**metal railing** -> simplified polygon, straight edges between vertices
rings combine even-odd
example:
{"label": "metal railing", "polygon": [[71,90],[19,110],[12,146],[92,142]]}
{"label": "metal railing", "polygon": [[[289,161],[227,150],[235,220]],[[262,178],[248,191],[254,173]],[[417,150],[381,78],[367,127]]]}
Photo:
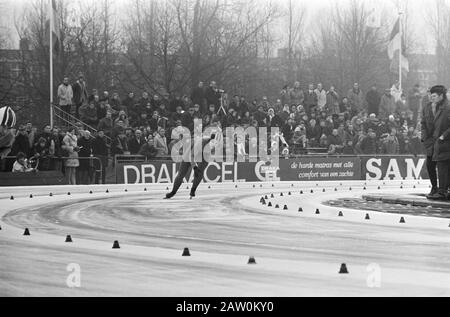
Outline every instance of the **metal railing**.
{"label": "metal railing", "polygon": [[[284,156],[280,155],[280,159],[291,159],[314,158],[364,158],[368,157],[373,158],[397,157],[414,158],[426,158],[426,155],[402,154],[395,155],[383,154],[363,154],[359,155],[355,154],[354,155],[340,154],[334,154],[320,153],[314,154],[310,154],[300,155],[292,155],[292,154]],[[129,163],[157,162],[160,161],[173,161],[170,156],[163,156],[155,157],[151,159],[147,159],[147,157],[140,155],[115,155],[114,160],[114,167],[118,164]],[[246,156],[246,160],[250,158],[249,156]]]}
{"label": "metal railing", "polygon": [[[93,134],[95,134],[99,131],[97,129],[89,125],[72,115],[67,112],[66,112],[59,107],[55,105],[53,105],[53,116],[59,121],[57,125],[58,126],[65,126],[66,128],[71,127],[72,127],[76,128],[78,123],[78,125],[83,125],[84,128]],[[111,138],[105,135],[106,139],[111,142]]]}

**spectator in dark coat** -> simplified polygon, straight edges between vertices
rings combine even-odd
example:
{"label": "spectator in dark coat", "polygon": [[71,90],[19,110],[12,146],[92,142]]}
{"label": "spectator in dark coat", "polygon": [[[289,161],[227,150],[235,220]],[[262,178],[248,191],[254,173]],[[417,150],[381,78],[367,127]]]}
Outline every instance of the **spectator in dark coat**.
{"label": "spectator in dark coat", "polygon": [[152,106],[151,99],[150,101],[149,95],[147,92],[143,92],[142,97],[135,106],[134,112],[138,114],[140,114],[144,112],[146,112],[148,116],[151,116],[153,111]]}
{"label": "spectator in dark coat", "polygon": [[[106,169],[108,166],[108,156],[109,148],[104,131],[101,130],[97,132],[97,137],[92,140],[92,152],[93,156],[99,158],[102,164],[100,169],[100,163],[96,160],[94,160],[94,167],[96,171],[101,169],[102,173],[101,174],[102,185],[106,183]],[[100,173],[96,173],[95,178],[95,183],[98,184],[100,183]]]}
{"label": "spectator in dark coat", "polygon": [[183,109],[183,103],[180,96],[178,95],[172,95],[170,100],[169,105],[168,111],[173,114],[174,113],[178,111],[176,110],[180,107],[182,111]]}
{"label": "spectator in dark coat", "polygon": [[146,142],[144,136],[143,138],[142,131],[140,130],[136,130],[133,137],[132,138],[128,140],[128,148],[131,154],[133,155],[137,155],[140,150],[142,146]]}
{"label": "spectator in dark coat", "polygon": [[134,106],[136,103],[135,97],[133,92],[129,92],[127,96],[123,102],[123,105],[126,110],[126,113],[130,116],[134,115],[133,114]]}
{"label": "spectator in dark coat", "polygon": [[35,145],[33,150],[34,154],[33,152],[34,157],[39,158],[39,170],[44,171],[49,171],[50,169],[50,147],[45,138],[41,137]]}
{"label": "spectator in dark coat", "polygon": [[117,136],[113,138],[111,148],[111,152],[112,156],[119,155],[129,154],[129,151],[126,137],[124,128],[122,127],[118,127],[117,130]]}
{"label": "spectator in dark coat", "polygon": [[366,95],[366,101],[368,105],[368,114],[374,114],[377,116],[379,115],[379,111],[381,100],[381,95],[378,91],[376,85],[373,85],[371,89]]}
{"label": "spectator in dark coat", "polygon": [[210,105],[215,105],[216,107],[220,107],[220,93],[218,92],[216,82],[212,81],[210,85],[206,90],[205,92],[205,96],[207,103],[208,107]]}
{"label": "spectator in dark coat", "polygon": [[327,138],[328,144],[328,153],[331,154],[336,154],[341,153],[344,146],[343,145],[343,141],[341,137],[339,136],[337,128],[332,131],[332,134]]}
{"label": "spectator in dark coat", "polygon": [[446,95],[447,91],[444,86],[436,86],[431,88],[431,99],[432,111],[435,115],[433,137],[436,140],[433,151],[433,161],[437,162],[439,183],[439,189],[438,193],[429,197],[429,199],[438,200],[447,200],[448,192],[450,185],[450,106]]}
{"label": "spectator in dark coat", "polygon": [[155,147],[154,144],[154,139],[152,135],[149,135],[147,139],[147,143],[144,144],[141,148],[138,154],[146,157],[147,160],[151,160],[151,159],[155,158],[158,153],[158,151]]}
{"label": "spectator in dark coat", "polygon": [[277,128],[281,129],[284,125],[284,123],[279,116],[275,114],[275,112],[273,108],[270,108],[268,112],[267,119],[267,127],[270,128],[276,127]]}
{"label": "spectator in dark coat", "polygon": [[114,126],[114,122],[112,118],[112,114],[111,112],[107,112],[106,117],[100,120],[97,130],[103,130],[105,134],[106,135],[110,137],[112,136],[112,131]]}
{"label": "spectator in dark coat", "polygon": [[422,108],[421,119],[421,141],[425,149],[427,158],[426,164],[432,187],[431,193],[427,196],[432,196],[438,193],[438,185],[437,166],[437,162],[433,161],[434,147],[436,140],[434,137],[435,123],[435,118],[438,110],[436,104],[434,106],[430,101]]}
{"label": "spectator in dark coat", "polygon": [[264,111],[264,109],[262,105],[261,105],[259,106],[258,107],[258,111],[254,114],[254,118],[257,122],[259,127],[265,127],[267,123],[267,115]]}
{"label": "spectator in dark coat", "polygon": [[73,95],[73,101],[75,105],[75,108],[72,114],[77,116],[79,112],[78,111],[79,108],[84,104],[88,102],[88,92],[85,80],[84,79],[84,74],[80,73],[77,81],[72,85]]}
{"label": "spectator in dark coat", "polygon": [[92,103],[82,105],[79,109],[79,116],[81,121],[92,127],[96,127],[97,126],[99,121],[97,116],[98,112],[93,101]]}
{"label": "spectator in dark coat", "polygon": [[16,136],[9,155],[11,156],[15,156],[20,152],[24,153],[27,157],[30,155],[30,147],[28,135],[26,131],[25,126],[21,125],[22,126],[19,126],[18,132]]}
{"label": "spectator in dark coat", "polygon": [[199,104],[203,112],[206,112],[206,110],[209,105],[206,101],[206,94],[203,82],[199,82],[198,86],[196,87],[192,90],[190,98],[193,104]]}
{"label": "spectator in dark coat", "polygon": [[93,161],[85,158],[90,158],[92,151],[92,144],[91,135],[89,131],[83,131],[80,138],[77,141],[78,147],[79,145],[80,150],[78,154],[80,163],[79,164],[79,168],[77,169],[78,179],[77,184],[90,184],[92,179],[93,173],[92,174]]}
{"label": "spectator in dark coat", "polygon": [[310,140],[311,146],[316,147],[318,146],[321,135],[321,129],[319,125],[317,125],[317,123],[315,119],[311,119],[307,128],[307,138]]}
{"label": "spectator in dark coat", "polygon": [[307,113],[309,117],[314,110],[315,112],[315,110],[317,106],[318,99],[317,95],[314,90],[314,85],[310,83],[309,88],[304,95],[304,106],[306,113]]}
{"label": "spectator in dark coat", "polygon": [[368,134],[362,140],[360,145],[360,149],[362,153],[362,154],[369,155],[377,154],[378,150],[378,148],[376,136],[375,132],[371,130],[369,130]]}

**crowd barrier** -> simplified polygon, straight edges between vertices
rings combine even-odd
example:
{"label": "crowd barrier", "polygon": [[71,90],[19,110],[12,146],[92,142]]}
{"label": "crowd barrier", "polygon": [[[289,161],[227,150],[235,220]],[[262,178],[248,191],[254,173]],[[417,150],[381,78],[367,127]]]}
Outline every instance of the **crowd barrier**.
{"label": "crowd barrier", "polygon": [[[228,182],[299,181],[334,181],[357,180],[401,180],[428,179],[428,174],[426,170],[426,156],[403,155],[393,156],[331,156],[327,155],[319,156],[309,156],[292,157],[279,160],[279,166],[273,166],[264,161],[254,162],[236,162],[210,163],[205,172],[204,181],[209,183]],[[172,183],[177,174],[178,164],[169,159],[162,159],[146,161],[144,157],[134,156],[135,160],[119,156],[115,158],[116,184],[168,183]],[[192,173],[186,181],[191,181],[193,177]]]}
{"label": "crowd barrier", "polygon": [[[54,162],[60,162],[60,164],[54,164],[56,169],[48,171],[40,171],[38,166],[38,172],[32,172],[22,173],[2,172],[0,174],[0,186],[19,186],[52,185],[67,185],[67,181],[61,169],[62,166],[65,160],[74,158],[64,157],[47,157]],[[93,172],[98,174],[101,181],[104,172],[102,159],[96,157],[78,157],[78,161],[89,160],[90,164],[90,168]],[[5,164],[8,160],[13,163],[16,159],[16,156],[9,156],[2,159],[2,164]]]}

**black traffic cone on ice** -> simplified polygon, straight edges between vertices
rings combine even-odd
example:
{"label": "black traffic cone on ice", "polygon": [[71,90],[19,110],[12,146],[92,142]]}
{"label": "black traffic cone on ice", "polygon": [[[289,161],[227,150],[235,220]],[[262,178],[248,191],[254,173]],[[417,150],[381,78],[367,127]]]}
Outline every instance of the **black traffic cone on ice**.
{"label": "black traffic cone on ice", "polygon": [[347,267],[345,263],[344,262],[341,266],[339,273],[340,274],[349,274]]}
{"label": "black traffic cone on ice", "polygon": [[71,236],[72,235],[67,235],[65,242],[68,243],[72,243],[73,242]]}
{"label": "black traffic cone on ice", "polygon": [[114,241],[112,249],[120,249],[120,246],[118,241],[116,241],[118,240]]}
{"label": "black traffic cone on ice", "polygon": [[249,256],[248,264],[252,265],[256,264],[256,261],[254,257],[252,255],[250,258]]}
{"label": "black traffic cone on ice", "polygon": [[26,236],[30,236],[30,232],[28,228],[25,228],[23,235]]}
{"label": "black traffic cone on ice", "polygon": [[189,249],[190,248],[184,248],[182,255],[183,257],[187,257],[191,256]]}

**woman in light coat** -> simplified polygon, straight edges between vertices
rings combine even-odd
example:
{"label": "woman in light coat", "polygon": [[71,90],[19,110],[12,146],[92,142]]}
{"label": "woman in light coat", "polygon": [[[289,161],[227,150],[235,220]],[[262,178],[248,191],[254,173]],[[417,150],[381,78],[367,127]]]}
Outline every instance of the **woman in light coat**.
{"label": "woman in light coat", "polygon": [[67,178],[70,185],[76,185],[76,170],[79,166],[78,153],[80,149],[77,144],[77,137],[75,134],[75,129],[71,128],[63,139],[63,143],[62,148],[65,152],[65,156],[69,158],[65,162],[65,169]]}

